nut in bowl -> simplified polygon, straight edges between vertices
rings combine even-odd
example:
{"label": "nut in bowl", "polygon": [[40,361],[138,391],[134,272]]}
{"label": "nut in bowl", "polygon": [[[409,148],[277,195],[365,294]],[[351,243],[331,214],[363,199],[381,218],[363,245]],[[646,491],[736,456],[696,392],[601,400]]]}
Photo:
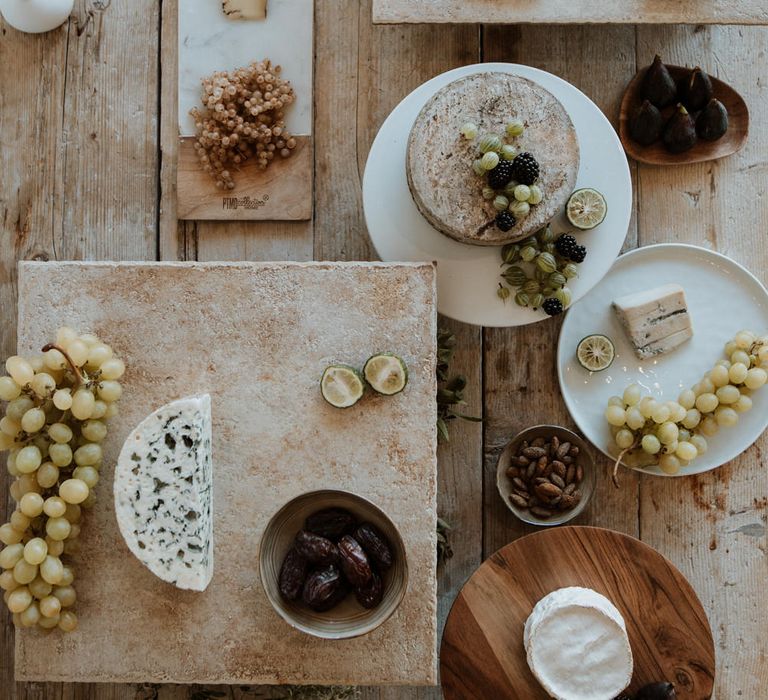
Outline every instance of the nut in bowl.
{"label": "nut in bowl", "polygon": [[407,588],[408,570],[404,543],[396,527],[386,514],[365,498],[344,491],[324,490],[304,494],[288,502],[269,521],[261,541],[259,566],[262,585],[273,608],[291,627],[313,636],[328,639],[345,639],[367,634],[383,624],[401,604]]}
{"label": "nut in bowl", "polygon": [[594,459],[585,440],[566,428],[552,425],[540,425],[528,428],[514,437],[501,453],[497,468],[497,486],[501,497],[511,511],[523,522],[540,526],[551,526],[563,524],[578,516],[586,507],[594,490],[596,478]]}

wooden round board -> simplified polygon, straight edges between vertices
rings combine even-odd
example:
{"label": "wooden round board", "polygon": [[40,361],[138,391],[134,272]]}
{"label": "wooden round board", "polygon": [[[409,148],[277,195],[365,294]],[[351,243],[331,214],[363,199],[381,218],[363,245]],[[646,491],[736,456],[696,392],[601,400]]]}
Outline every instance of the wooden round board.
{"label": "wooden round board", "polygon": [[678,699],[704,700],[712,695],[715,669],[714,642],[704,609],[688,581],[666,558],[639,540],[616,532],[596,527],[563,527],[531,534],[504,547],[487,559],[467,582],[454,603],[447,620],[441,648],[441,680],[446,700],[489,698],[529,700],[549,698],[528,669],[523,642],[524,624],[536,602],[552,591],[565,586],[585,586],[604,594],[616,605],[624,617],[634,657],[634,672],[630,692],[652,681],[667,680],[674,682]]}

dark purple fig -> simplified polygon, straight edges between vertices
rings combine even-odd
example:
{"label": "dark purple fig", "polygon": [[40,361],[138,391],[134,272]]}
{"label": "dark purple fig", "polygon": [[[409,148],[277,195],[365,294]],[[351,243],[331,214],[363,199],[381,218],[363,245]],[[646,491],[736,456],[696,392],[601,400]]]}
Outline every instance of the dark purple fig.
{"label": "dark purple fig", "polygon": [[636,695],[636,700],[676,700],[676,693],[673,684],[668,682],[658,682],[647,685],[640,689]]}
{"label": "dark purple fig", "polygon": [[694,146],[697,139],[695,122],[688,112],[682,104],[678,104],[675,112],[666,124],[663,134],[663,141],[665,146],[669,152],[677,154],[688,150]]}
{"label": "dark purple fig", "polygon": [[662,108],[674,102],[677,97],[677,86],[668,69],[661,60],[660,56],[656,55],[653,62],[646,72],[643,83],[642,97],[648,100],[658,108]]}
{"label": "dark purple fig", "polygon": [[707,141],[715,141],[722,137],[727,131],[729,124],[729,120],[728,113],[724,105],[717,98],[712,98],[707,104],[697,117],[696,124],[696,130],[699,137]]}
{"label": "dark purple fig", "polygon": [[298,553],[295,549],[291,549],[285,558],[282,565],[279,576],[279,589],[282,596],[288,600],[295,600],[302,591],[308,571],[308,561]]}
{"label": "dark purple fig", "polygon": [[340,560],[340,565],[345,577],[353,587],[360,587],[368,584],[373,574],[368,557],[358,542],[352,536],[346,535],[339,540],[338,545]]}
{"label": "dark purple fig", "polygon": [[314,564],[327,565],[337,562],[339,556],[337,547],[331,540],[309,532],[304,529],[297,534],[294,544],[295,550],[308,561]]}
{"label": "dark purple fig", "polygon": [[305,529],[310,532],[334,541],[353,529],[356,521],[353,515],[345,509],[332,507],[318,511],[307,517],[305,524]]}
{"label": "dark purple fig", "polygon": [[692,112],[700,110],[712,99],[713,91],[711,80],[707,73],[696,67],[691,72],[685,83],[685,87],[683,91],[683,100],[688,110]]}
{"label": "dark purple fig", "polygon": [[369,609],[377,607],[382,602],[384,589],[382,578],[376,572],[372,572],[371,580],[365,586],[361,586],[354,589],[355,595],[358,601],[364,608]]}
{"label": "dark purple fig", "polygon": [[305,604],[314,610],[320,612],[328,610],[338,604],[347,595],[348,590],[342,578],[340,570],[334,564],[330,566],[315,570],[307,578],[302,591],[302,598]]}
{"label": "dark purple fig", "polygon": [[660,138],[663,127],[663,119],[660,111],[648,100],[644,100],[642,104],[635,113],[630,122],[630,134],[633,140],[645,146],[647,146],[655,142]]}
{"label": "dark purple fig", "polygon": [[370,523],[363,523],[357,529],[354,536],[361,546],[380,571],[386,571],[392,566],[393,560],[391,548],[388,542],[384,536],[375,526]]}

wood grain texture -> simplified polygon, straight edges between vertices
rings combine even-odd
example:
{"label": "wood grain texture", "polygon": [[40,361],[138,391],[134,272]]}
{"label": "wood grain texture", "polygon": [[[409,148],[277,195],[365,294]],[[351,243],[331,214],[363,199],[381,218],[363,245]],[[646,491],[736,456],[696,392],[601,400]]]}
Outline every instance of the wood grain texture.
{"label": "wood grain texture", "polygon": [[308,220],[312,213],[312,182],[313,166],[312,139],[308,136],[296,136],[297,145],[290,158],[276,160],[265,170],[260,170],[253,161],[244,164],[236,175],[234,190],[218,190],[209,175],[202,171],[194,147],[195,137],[181,137],[178,149],[177,199],[177,215],[180,220],[205,220],[242,221],[265,220]]}
{"label": "wood grain texture", "polygon": [[[645,147],[633,140],[630,134],[630,125],[636,111],[643,102],[642,91],[647,68],[637,73],[627,86],[622,99],[619,116],[619,133],[622,144],[628,156],[637,161],[651,165],[673,165],[688,164],[721,158],[731,155],[743,147],[747,140],[749,132],[749,110],[741,95],[729,85],[716,78],[712,78],[713,97],[722,102],[728,113],[728,130],[721,138],[715,141],[700,140],[689,150],[675,155],[668,151],[660,140]],[[669,72],[678,84],[690,74],[690,68],[668,65]],[[667,119],[674,113],[675,107],[671,106],[662,110],[662,116]]]}
{"label": "wood grain texture", "polygon": [[611,23],[628,24],[633,23],[768,24],[768,9],[761,0],[731,0],[725,3],[714,0],[680,0],[673,2],[666,0],[615,0],[611,2],[592,2],[584,0],[373,0],[373,22],[392,23],[514,23]]}
{"label": "wood grain texture", "polygon": [[441,648],[441,679],[446,700],[473,700],[478,697],[502,697],[511,700],[545,700],[548,696],[528,668],[522,632],[534,605],[549,592],[568,586],[588,587],[606,596],[618,608],[625,621],[633,655],[634,668],[630,692],[659,679],[673,679],[678,699],[707,700],[711,697],[715,669],[714,646],[705,611],[685,577],[663,556],[637,539],[610,530],[590,527],[566,527],[543,531],[521,538],[494,553],[477,571],[461,591],[449,615]]}

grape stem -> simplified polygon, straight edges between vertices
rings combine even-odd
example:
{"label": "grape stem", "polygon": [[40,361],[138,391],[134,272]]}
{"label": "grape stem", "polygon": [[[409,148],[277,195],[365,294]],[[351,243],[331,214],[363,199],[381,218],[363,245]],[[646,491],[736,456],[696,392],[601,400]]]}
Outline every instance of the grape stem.
{"label": "grape stem", "polygon": [[80,386],[86,382],[80,370],[73,362],[65,350],[59,345],[53,343],[45,345],[42,349],[42,352],[47,352],[54,349],[58,351],[62,354],[69,365],[71,370],[75,376],[76,380],[76,386]]}
{"label": "grape stem", "polygon": [[614,464],[612,475],[612,480],[614,485],[617,489],[620,488],[620,485],[618,477],[618,470],[622,460],[625,455],[630,451],[638,446],[638,442],[636,439],[630,446],[622,450],[619,454]]}

